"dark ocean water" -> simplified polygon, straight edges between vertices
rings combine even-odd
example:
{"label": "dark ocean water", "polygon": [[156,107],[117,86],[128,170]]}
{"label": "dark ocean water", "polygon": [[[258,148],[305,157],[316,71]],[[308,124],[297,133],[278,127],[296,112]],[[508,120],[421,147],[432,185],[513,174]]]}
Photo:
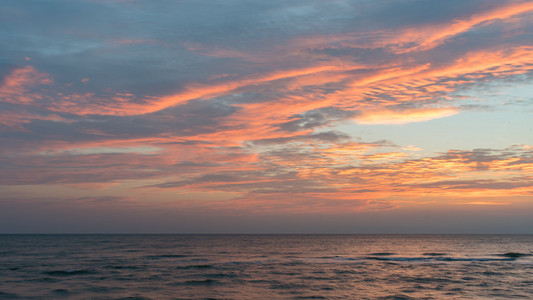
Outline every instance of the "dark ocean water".
{"label": "dark ocean water", "polygon": [[533,235],[0,235],[0,299],[327,299],[509,299],[514,298],[533,299]]}

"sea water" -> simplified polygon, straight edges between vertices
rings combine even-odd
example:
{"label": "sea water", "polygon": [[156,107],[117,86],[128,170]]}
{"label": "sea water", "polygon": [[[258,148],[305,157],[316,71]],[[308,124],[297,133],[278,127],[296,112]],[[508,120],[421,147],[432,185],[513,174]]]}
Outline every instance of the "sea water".
{"label": "sea water", "polygon": [[528,235],[0,235],[0,299],[509,299],[514,298],[533,299],[533,235]]}

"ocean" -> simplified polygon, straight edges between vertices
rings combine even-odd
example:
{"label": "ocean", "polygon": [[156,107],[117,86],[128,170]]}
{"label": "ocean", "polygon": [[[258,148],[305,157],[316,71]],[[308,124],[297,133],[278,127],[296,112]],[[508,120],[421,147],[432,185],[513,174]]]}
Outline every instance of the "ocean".
{"label": "ocean", "polygon": [[533,235],[0,235],[0,299],[510,299],[514,298],[533,299]]}

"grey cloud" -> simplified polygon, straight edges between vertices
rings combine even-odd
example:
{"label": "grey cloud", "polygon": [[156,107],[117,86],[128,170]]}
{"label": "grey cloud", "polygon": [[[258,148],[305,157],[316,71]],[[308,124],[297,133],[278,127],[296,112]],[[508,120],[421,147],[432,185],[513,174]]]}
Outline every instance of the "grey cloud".
{"label": "grey cloud", "polygon": [[300,178],[296,172],[279,173],[274,175],[266,176],[266,172],[250,171],[230,171],[203,175],[197,178],[154,185],[150,187],[169,188],[187,187],[199,185],[210,190],[231,191],[237,191],[255,194],[285,194],[320,193],[333,193],[338,191],[337,189],[328,187],[324,184],[315,180],[309,180]]}
{"label": "grey cloud", "polygon": [[488,163],[492,162],[499,161],[511,158],[520,158],[516,161],[509,162],[509,165],[513,165],[529,163],[532,159],[533,151],[525,151],[522,149],[517,149],[509,148],[504,150],[490,149],[475,149],[471,151],[464,151],[452,150],[442,155],[435,158],[435,159],[444,160],[458,159],[468,163],[474,162],[479,164],[477,168],[480,169],[485,169],[489,167],[489,165],[484,165],[484,163]]}
{"label": "grey cloud", "polygon": [[3,171],[0,175],[0,185],[43,184],[73,184],[96,183],[108,183],[121,180],[156,178],[170,175],[170,171],[159,164],[160,158],[156,155],[146,155],[135,153],[106,153],[82,155],[64,154],[49,156],[23,156],[15,158],[4,158],[0,160],[0,167]]}
{"label": "grey cloud", "polygon": [[258,145],[262,145],[283,144],[285,143],[296,142],[313,141],[331,143],[339,142],[345,140],[350,139],[350,136],[344,133],[336,131],[326,131],[328,132],[323,132],[306,135],[302,135],[296,136],[275,138],[256,140],[250,141],[251,144]]}
{"label": "grey cloud", "polygon": [[325,108],[316,110],[308,111],[304,113],[292,116],[292,120],[279,125],[280,129],[284,131],[293,132],[310,129],[313,129],[317,127],[322,127],[331,123],[346,119],[354,116],[357,112],[341,110],[331,107]]}
{"label": "grey cloud", "polygon": [[[135,116],[100,116],[82,117],[65,113],[52,113],[68,119],[67,123],[60,121],[34,120],[21,126],[26,130],[22,131],[16,129],[0,132],[0,137],[9,140],[27,141],[33,143],[48,141],[68,140],[72,142],[113,140],[120,139],[151,137],[167,134],[186,137],[223,130],[224,126],[220,124],[221,118],[226,117],[236,112],[237,108],[214,101],[198,101],[175,107],[157,113]],[[46,111],[32,109],[28,111],[38,114],[46,114]],[[93,133],[95,130],[104,134]],[[196,145],[202,141],[195,141]]]}
{"label": "grey cloud", "polygon": [[411,185],[407,185],[411,187],[433,188],[437,188],[447,190],[477,189],[492,190],[508,190],[525,187],[529,187],[533,185],[533,178],[529,177],[519,177],[506,180],[498,180],[494,179],[486,180],[455,180],[441,181],[429,183]]}

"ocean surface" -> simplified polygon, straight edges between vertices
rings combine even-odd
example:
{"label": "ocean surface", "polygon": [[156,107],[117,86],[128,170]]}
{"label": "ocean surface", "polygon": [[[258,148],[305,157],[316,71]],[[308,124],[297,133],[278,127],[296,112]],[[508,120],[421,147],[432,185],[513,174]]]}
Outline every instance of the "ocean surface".
{"label": "ocean surface", "polygon": [[533,235],[0,235],[0,299],[510,299],[514,298],[533,299]]}

